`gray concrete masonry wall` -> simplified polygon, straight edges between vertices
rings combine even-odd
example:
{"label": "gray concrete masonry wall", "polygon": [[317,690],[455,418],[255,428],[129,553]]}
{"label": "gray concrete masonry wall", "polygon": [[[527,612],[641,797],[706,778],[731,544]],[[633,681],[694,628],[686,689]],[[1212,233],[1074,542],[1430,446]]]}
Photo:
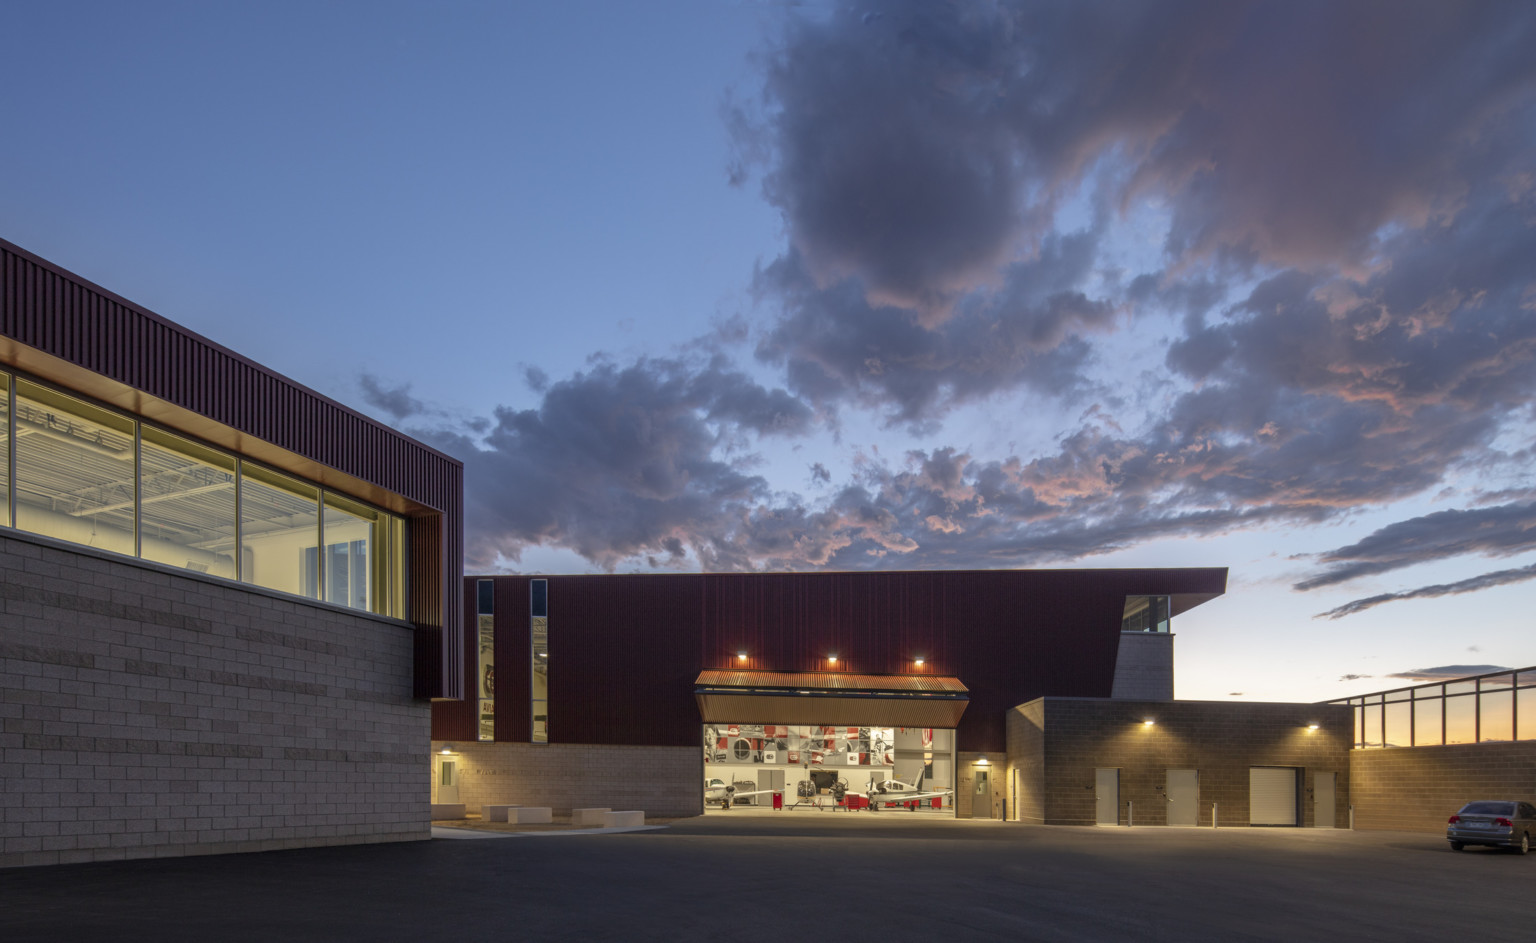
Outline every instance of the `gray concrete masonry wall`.
{"label": "gray concrete masonry wall", "polygon": [[0,867],[429,838],[429,702],[412,699],[412,629],[403,624],[351,613],[5,531],[0,538]]}
{"label": "gray concrete masonry wall", "polygon": [[[1212,825],[1212,803],[1219,803],[1221,825],[1247,826],[1250,766],[1283,766],[1303,768],[1303,826],[1314,826],[1313,787],[1317,774],[1337,773],[1332,826],[1347,826],[1353,715],[1347,707],[1307,704],[1045,698],[1012,709],[1009,766],[1020,770],[1020,790],[1039,789],[1037,794],[1020,797],[1020,811],[1040,806],[1047,824],[1095,824],[1094,784],[1096,767],[1120,769],[1120,817],[1124,824],[1127,800],[1134,803],[1136,825],[1166,825],[1166,802],[1162,796],[1168,769],[1199,769],[1199,825]],[[1316,731],[1306,729],[1311,722],[1321,725]]]}
{"label": "gray concrete masonry wall", "polygon": [[1444,832],[1448,817],[1468,801],[1478,799],[1506,799],[1536,801],[1536,740],[1401,748],[1352,750],[1349,757],[1356,828]]}
{"label": "gray concrete masonry wall", "polygon": [[683,817],[699,815],[703,810],[703,754],[701,748],[629,745],[433,742],[434,753],[446,749],[458,754],[458,800],[474,813],[487,803],[550,807],[557,814],[568,814],[572,808],[607,807],[616,810],[642,810],[653,817]]}

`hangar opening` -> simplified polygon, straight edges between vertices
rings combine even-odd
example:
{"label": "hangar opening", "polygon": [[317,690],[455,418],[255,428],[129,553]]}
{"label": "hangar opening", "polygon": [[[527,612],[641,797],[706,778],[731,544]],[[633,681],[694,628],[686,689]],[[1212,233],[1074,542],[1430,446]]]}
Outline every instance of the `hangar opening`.
{"label": "hangar opening", "polygon": [[955,815],[955,728],[969,700],[965,686],[956,678],[919,675],[861,675],[848,673],[705,670],[697,679],[695,694],[703,721],[702,737],[705,807],[726,811],[744,806],[788,810],[902,810],[951,816]]}

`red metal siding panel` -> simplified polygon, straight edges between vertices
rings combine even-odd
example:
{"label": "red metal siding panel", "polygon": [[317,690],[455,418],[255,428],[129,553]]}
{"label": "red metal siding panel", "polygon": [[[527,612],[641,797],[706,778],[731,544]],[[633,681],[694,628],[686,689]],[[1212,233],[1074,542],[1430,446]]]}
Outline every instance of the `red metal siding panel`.
{"label": "red metal siding panel", "polygon": [[[550,734],[554,742],[693,746],[698,741],[700,717],[692,695],[694,679],[708,669],[806,672],[826,669],[825,655],[837,652],[842,670],[883,675],[920,673],[956,677],[970,690],[970,703],[957,730],[959,750],[1004,750],[1004,714],[1009,708],[1039,696],[1110,696],[1125,596],[1148,594],[1218,595],[1226,589],[1223,569],[1076,570],[606,576],[550,576]],[[499,675],[497,712],[526,710],[527,680],[519,670]],[[498,577],[498,658],[527,659],[526,627],[515,643],[520,651],[503,653],[502,583],[516,581],[526,624],[526,577]],[[508,739],[527,740],[525,713]],[[744,649],[750,657],[743,666],[735,655]],[[927,662],[920,670],[911,661],[920,654]]]}

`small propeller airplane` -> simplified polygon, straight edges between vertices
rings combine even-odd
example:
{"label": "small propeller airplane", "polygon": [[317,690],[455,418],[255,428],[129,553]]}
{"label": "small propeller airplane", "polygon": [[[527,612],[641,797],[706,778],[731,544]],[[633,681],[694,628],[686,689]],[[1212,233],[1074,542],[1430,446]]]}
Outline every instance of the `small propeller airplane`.
{"label": "small propeller airplane", "polygon": [[883,802],[913,802],[927,799],[949,797],[953,795],[953,788],[932,788],[926,791],[921,788],[926,771],[919,773],[915,781],[910,784],[896,779],[877,781],[871,781],[866,792],[853,794],[868,798],[870,802],[869,808],[873,811]]}
{"label": "small propeller airplane", "polygon": [[707,804],[719,803],[723,810],[728,810],[734,799],[773,793],[777,790],[768,789],[745,791],[738,790],[733,776],[733,781],[729,784],[718,778],[709,779],[705,784],[704,791],[705,800]]}

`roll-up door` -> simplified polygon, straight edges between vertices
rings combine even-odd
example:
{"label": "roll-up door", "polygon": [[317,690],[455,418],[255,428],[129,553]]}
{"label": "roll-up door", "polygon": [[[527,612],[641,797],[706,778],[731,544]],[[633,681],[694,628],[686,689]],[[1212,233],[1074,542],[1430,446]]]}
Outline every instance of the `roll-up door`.
{"label": "roll-up door", "polygon": [[1297,791],[1298,769],[1289,767],[1251,767],[1250,772],[1250,824],[1266,826],[1295,826],[1297,822]]}

